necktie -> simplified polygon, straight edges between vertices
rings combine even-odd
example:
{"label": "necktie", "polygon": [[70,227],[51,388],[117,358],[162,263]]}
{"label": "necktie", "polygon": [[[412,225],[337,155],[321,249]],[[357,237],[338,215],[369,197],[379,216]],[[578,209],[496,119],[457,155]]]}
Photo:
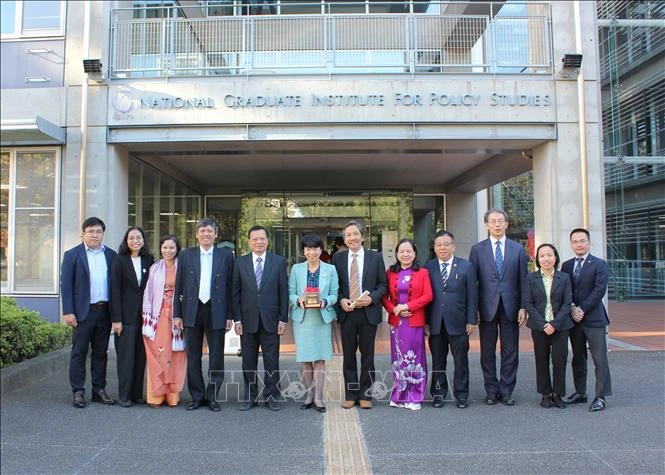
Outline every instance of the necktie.
{"label": "necktie", "polygon": [[354,253],[352,256],[351,270],[350,275],[350,299],[353,300],[357,299],[360,295],[359,269],[357,259],[357,254]]}
{"label": "necktie", "polygon": [[448,273],[447,268],[448,264],[447,262],[443,262],[441,268],[441,279],[444,286],[448,278]]}
{"label": "necktie", "polygon": [[263,269],[262,262],[262,258],[260,257],[256,259],[256,264],[255,275],[257,287],[258,289],[260,286],[262,277]]}
{"label": "necktie", "polygon": [[207,303],[210,299],[211,277],[211,271],[210,260],[212,256],[208,253],[204,253],[201,257],[201,272],[199,290],[199,299],[203,304]]}
{"label": "necktie", "polygon": [[500,277],[502,276],[503,270],[504,261],[501,246],[501,241],[497,241],[496,246],[495,262],[496,266],[497,275]]}
{"label": "necktie", "polygon": [[573,273],[574,280],[577,280],[580,276],[583,259],[584,258],[576,258],[576,261]]}

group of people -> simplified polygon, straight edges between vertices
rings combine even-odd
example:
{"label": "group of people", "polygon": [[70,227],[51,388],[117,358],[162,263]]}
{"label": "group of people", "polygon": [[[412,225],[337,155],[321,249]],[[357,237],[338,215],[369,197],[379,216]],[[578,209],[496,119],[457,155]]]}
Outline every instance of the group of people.
{"label": "group of people", "polygon": [[[61,285],[64,321],[74,328],[69,375],[75,407],[85,407],[86,354],[91,348],[92,401],[113,405],[116,401],[106,393],[107,346],[112,329],[117,357],[119,404],[125,408],[135,403],[176,406],[187,375],[191,411],[204,406],[215,412],[221,410],[216,395],[224,382],[224,334],[232,328],[240,336],[244,393],[240,398],[239,410],[252,410],[262,399],[269,410],[280,411],[283,400],[279,371],[279,345],[290,319],[296,346],[296,361],[303,365],[304,400],[299,409],[326,413],[324,401],[325,362],[332,359],[332,321],[339,322],[343,354],[344,408],[370,409],[379,394],[374,363],[375,338],[385,308],[390,326],[393,383],[389,406],[418,410],[427,396],[427,336],[432,359],[430,392],[433,407],[442,407],[448,394],[447,357],[450,351],[454,364],[452,391],[457,408],[467,408],[469,393],[469,337],[478,325],[486,404],[514,405],[520,326],[530,327],[534,346],[537,386],[543,408],[586,402],[587,344],[595,365],[596,391],[590,411],[604,410],[611,388],[606,333],[609,322],[602,300],[608,284],[608,264],[589,253],[591,245],[589,231],[578,227],[569,234],[575,258],[565,262],[559,272],[559,253],[553,244],[541,244],[536,251],[536,271],[528,274],[526,253],[521,245],[505,237],[508,221],[505,211],[491,208],[483,217],[490,237],[473,246],[468,261],[455,255],[454,234],[443,229],[434,236],[435,258],[420,266],[414,240],[400,239],[395,250],[396,262],[386,270],[382,254],[364,247],[364,226],[351,220],[342,229],[343,244],[328,264],[321,258],[326,247],[318,234],[306,234],[300,241],[305,261],[293,266],[288,276],[285,258],[268,251],[268,231],[262,226],[252,226],[247,236],[251,252],[234,259],[232,251],[214,246],[218,230],[216,222],[206,217],[196,223],[197,246],[181,251],[177,237],[168,234],[160,239],[161,260],[154,262],[141,227],[129,227],[116,253],[103,244],[105,225],[99,218],[87,218],[82,225],[82,243],[63,254]],[[569,339],[573,350],[572,364],[575,392],[564,397]],[[208,346],[209,363],[206,383],[201,366],[204,336]],[[259,351],[264,365],[262,395],[257,372]],[[496,342],[500,340],[500,369],[497,375]],[[146,399],[142,398],[146,373]]]}

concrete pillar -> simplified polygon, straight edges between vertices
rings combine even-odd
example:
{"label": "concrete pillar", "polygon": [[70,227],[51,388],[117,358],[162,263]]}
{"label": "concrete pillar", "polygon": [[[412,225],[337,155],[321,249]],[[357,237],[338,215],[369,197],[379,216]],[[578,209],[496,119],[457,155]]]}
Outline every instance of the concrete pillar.
{"label": "concrete pillar", "polygon": [[446,229],[455,235],[456,249],[456,255],[466,259],[469,255],[472,246],[487,236],[483,222],[483,216],[488,207],[487,192],[483,191],[478,193],[452,193],[446,194]]}
{"label": "concrete pillar", "polygon": [[[582,172],[580,142],[580,107],[577,80],[562,78],[556,70],[555,80],[558,139],[533,148],[534,200],[535,234],[536,246],[544,242],[551,242],[559,249],[562,261],[572,256],[568,238],[570,230],[576,227],[582,227],[584,222]],[[583,105],[586,128],[587,185],[589,210],[589,228],[593,243],[592,253],[601,256],[606,256],[604,174],[602,155],[601,107],[597,50],[597,32],[595,4],[591,2],[580,2],[583,63]],[[563,25],[574,25],[573,2],[551,2],[552,12],[554,56],[554,64],[558,65],[563,54],[576,52],[575,35]]]}

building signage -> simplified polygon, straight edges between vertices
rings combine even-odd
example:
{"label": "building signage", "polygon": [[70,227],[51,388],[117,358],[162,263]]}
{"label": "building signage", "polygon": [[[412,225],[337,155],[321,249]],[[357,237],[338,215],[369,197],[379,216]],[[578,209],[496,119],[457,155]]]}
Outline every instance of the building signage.
{"label": "building signage", "polygon": [[[385,123],[552,123],[556,122],[556,102],[555,82],[550,80],[482,78],[465,79],[369,80],[360,81],[344,79],[320,80],[250,78],[249,80],[203,80],[186,83],[151,83],[147,82],[111,83],[108,90],[109,98],[108,123],[111,127],[177,125],[193,126],[262,124]],[[562,86],[562,97],[568,97],[567,90]]]}
{"label": "building signage", "polygon": [[[425,94],[394,92],[390,98],[383,94],[353,95],[321,95],[313,94],[309,97],[298,95],[266,95],[240,96],[229,94],[224,95],[221,103],[223,107],[232,108],[278,108],[301,107],[309,105],[313,107],[384,107],[390,99],[395,107],[420,107],[424,106],[435,107],[466,107],[479,106],[484,99],[490,107],[522,107],[539,106],[546,107],[552,105],[552,98],[548,95],[509,94],[493,92],[486,97],[476,94],[449,94],[434,92]],[[164,109],[173,110],[197,108],[217,108],[215,99],[211,97],[198,97],[140,96],[140,109]]]}

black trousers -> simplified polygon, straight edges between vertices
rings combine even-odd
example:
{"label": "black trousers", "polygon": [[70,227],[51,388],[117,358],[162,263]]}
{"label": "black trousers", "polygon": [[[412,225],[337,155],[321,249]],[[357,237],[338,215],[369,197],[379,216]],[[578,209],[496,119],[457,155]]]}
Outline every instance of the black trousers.
{"label": "black trousers", "polygon": [[143,398],[143,391],[146,360],[145,349],[142,336],[142,321],[138,320],[131,324],[123,324],[121,335],[114,335],[114,342],[117,358],[118,386],[118,398],[122,401],[138,400]]}
{"label": "black trousers", "polygon": [[[343,371],[345,387],[345,399],[355,401],[372,399],[371,389],[375,378],[374,353],[377,326],[370,323],[367,318],[364,309],[359,309],[346,314],[344,321],[340,326],[343,352]],[[360,375],[358,372],[356,354],[359,348],[361,355]]]}
{"label": "black trousers", "polygon": [[73,391],[85,391],[86,369],[86,360],[89,347],[91,351],[91,376],[93,393],[106,388],[106,374],[108,357],[107,353],[111,329],[111,324],[108,305],[96,305],[91,305],[86,319],[78,322],[77,327],[73,328],[72,345],[69,373],[70,383]]}
{"label": "black trousers", "polygon": [[[480,321],[479,330],[481,353],[480,359],[483,373],[485,390],[487,395],[494,396],[498,394],[508,396],[512,395],[516,382],[516,377],[518,366],[519,338],[519,324],[515,321],[509,320],[505,313],[501,299],[497,313],[492,321]],[[500,340],[500,379],[497,378],[496,359],[496,346],[498,337]]]}
{"label": "black trousers", "polygon": [[256,334],[244,332],[241,337],[242,363],[245,401],[252,402],[258,400],[258,372],[257,374],[259,348],[261,348],[263,360],[264,371],[263,384],[264,382],[263,395],[264,400],[272,399],[277,401],[282,400],[279,383],[279,352],[280,336],[266,331],[260,321]]}
{"label": "black trousers", "polygon": [[582,325],[576,325],[570,332],[570,340],[573,353],[572,362],[572,366],[575,391],[581,394],[586,394],[587,378],[587,361],[588,357],[587,348],[587,343],[594,363],[596,380],[595,391],[597,397],[604,397],[612,394],[612,388],[608,357],[607,342],[607,327],[589,327]]}
{"label": "black trousers", "polygon": [[[194,326],[185,328],[185,341],[187,356],[187,373],[188,389],[193,401],[216,400],[217,394],[224,381],[224,347],[226,329],[214,330],[212,326],[212,320],[210,303],[204,304],[199,302],[196,321]],[[202,350],[204,335],[207,341],[209,353],[208,385],[205,384],[202,369]]]}
{"label": "black trousers", "polygon": [[469,393],[469,363],[468,359],[469,343],[469,338],[467,334],[459,335],[450,335],[446,332],[445,328],[442,324],[441,332],[437,335],[430,334],[429,339],[429,344],[432,357],[432,376],[430,390],[431,396],[441,396],[445,399],[448,393],[447,364],[447,360],[449,349],[453,356],[454,368],[453,393],[456,400],[461,401],[467,401]]}
{"label": "black trousers", "polygon": [[[542,331],[532,330],[531,334],[534,345],[534,352],[535,360],[537,392],[543,395],[548,395],[552,393],[561,396],[565,396],[566,381],[565,383],[568,349],[568,345],[569,331],[563,331],[562,332],[556,331],[553,335],[548,335]],[[552,366],[552,373],[550,376],[550,358]]]}

